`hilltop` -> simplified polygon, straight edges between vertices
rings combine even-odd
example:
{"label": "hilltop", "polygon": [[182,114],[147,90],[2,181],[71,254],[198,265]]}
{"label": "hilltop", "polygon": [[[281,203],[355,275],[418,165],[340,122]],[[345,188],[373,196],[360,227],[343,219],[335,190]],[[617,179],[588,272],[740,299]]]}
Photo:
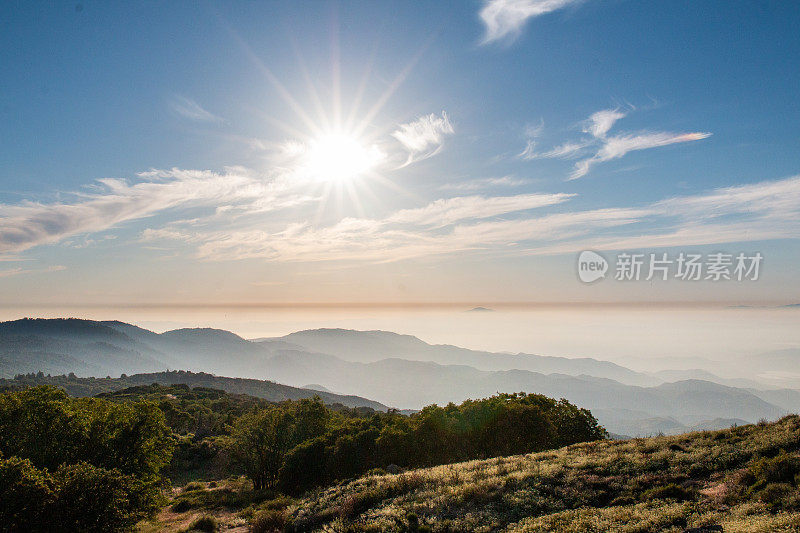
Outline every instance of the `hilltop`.
{"label": "hilltop", "polygon": [[484,532],[635,533],[659,532],[790,533],[800,529],[800,416],[788,416],[778,421],[719,430],[621,441],[598,440],[530,454],[499,457],[389,473],[380,469],[290,498],[280,493],[257,500],[247,497],[247,485],[242,478],[190,484],[174,491],[168,506],[153,520],[140,524],[139,532],[178,531],[203,517],[212,517],[223,530],[263,532],[280,531],[376,532],[381,531]]}
{"label": "hilltop", "polygon": [[741,533],[796,531],[800,528],[800,455],[800,417],[790,415],[775,423],[743,426],[719,431],[620,441],[596,441],[534,454],[459,463],[401,473],[370,475],[308,495],[286,508],[286,523],[297,530],[362,531],[407,530],[425,526],[434,531],[616,532],[653,531],[678,532],[699,526],[721,525],[724,531]]}

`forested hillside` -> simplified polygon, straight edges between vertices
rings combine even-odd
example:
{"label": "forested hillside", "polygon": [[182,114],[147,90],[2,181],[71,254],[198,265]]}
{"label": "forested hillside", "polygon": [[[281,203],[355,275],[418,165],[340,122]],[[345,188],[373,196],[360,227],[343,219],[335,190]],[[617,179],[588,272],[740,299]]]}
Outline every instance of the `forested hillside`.
{"label": "forested hillside", "polygon": [[182,384],[194,387],[216,388],[234,394],[245,394],[275,402],[319,396],[324,402],[331,404],[340,404],[350,407],[367,407],[377,410],[388,410],[386,406],[377,402],[356,396],[335,394],[330,392],[293,387],[269,381],[253,379],[223,377],[200,372],[178,371],[123,375],[118,378],[77,377],[73,374],[52,376],[41,373],[19,374],[12,379],[0,379],[0,390],[6,389],[10,390],[40,385],[49,385],[62,388],[72,396],[80,397],[96,395],[103,392],[111,392],[130,387],[155,383],[165,385]]}
{"label": "forested hillside", "polygon": [[[166,490],[173,482],[190,486],[169,506],[173,513],[186,513],[196,509],[258,509],[263,502],[300,496],[316,489],[373,471],[399,470],[495,456],[540,451],[568,444],[603,439],[605,432],[590,413],[563,400],[557,401],[540,395],[506,394],[444,407],[432,405],[410,416],[339,404],[325,405],[319,397],[277,402],[210,388],[153,384],[103,392],[92,398],[71,398],[64,391],[51,386],[24,386],[38,378],[28,376],[0,395],[0,522],[7,531],[124,531],[165,503]],[[206,495],[200,481],[218,486],[221,480],[225,488]]]}

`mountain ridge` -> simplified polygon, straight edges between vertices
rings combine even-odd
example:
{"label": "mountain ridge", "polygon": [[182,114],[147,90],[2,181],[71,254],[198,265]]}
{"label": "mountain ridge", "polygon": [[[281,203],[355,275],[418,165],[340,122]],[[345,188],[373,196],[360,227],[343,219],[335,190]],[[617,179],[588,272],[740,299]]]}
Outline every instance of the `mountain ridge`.
{"label": "mountain ridge", "polygon": [[[276,338],[247,340],[229,331],[207,328],[182,328],[159,333],[118,321],[93,322],[79,319],[27,320],[0,323],[0,376],[34,372],[96,376],[149,373],[175,369],[268,380],[299,388],[312,383],[334,391],[345,391],[395,408],[416,410],[433,403],[444,404],[506,392],[526,391],[569,400],[579,406],[602,413],[599,419],[613,434],[638,434],[644,426],[653,432],[672,432],[714,419],[756,421],[762,418],[771,419],[800,410],[800,391],[761,391],[718,384],[704,380],[682,380],[670,383],[629,384],[592,371],[599,369],[626,370],[636,376],[641,375],[615,364],[587,358],[577,359],[484,352],[447,345],[431,345],[413,336],[377,330],[365,332],[332,328],[302,331]],[[400,357],[412,349],[416,350],[416,358]],[[79,331],[72,339],[69,334],[70,327]],[[633,405],[643,413],[628,412]],[[583,363],[590,361],[589,372]]]}

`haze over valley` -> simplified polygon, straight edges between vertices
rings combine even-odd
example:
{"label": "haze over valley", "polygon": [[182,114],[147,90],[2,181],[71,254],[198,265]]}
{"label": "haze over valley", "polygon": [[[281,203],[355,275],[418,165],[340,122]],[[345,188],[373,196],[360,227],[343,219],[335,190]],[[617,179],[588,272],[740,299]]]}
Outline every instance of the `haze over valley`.
{"label": "haze over valley", "polygon": [[20,373],[68,374],[99,377],[158,372],[174,369],[272,381],[296,387],[314,385],[335,393],[364,397],[392,408],[407,410],[489,396],[500,391],[523,391],[566,399],[593,412],[610,433],[634,436],[717,428],[769,419],[800,410],[800,382],[791,377],[800,355],[790,350],[763,354],[774,373],[782,373],[781,387],[768,377],[761,380],[763,364],[757,357],[732,359],[725,366],[725,378],[707,370],[665,370],[654,372],[635,371],[615,363],[592,358],[571,358],[522,353],[500,353],[466,349],[450,345],[433,345],[413,336],[375,330],[319,329],[298,331],[281,337],[246,339],[228,331],[208,328],[185,328],[158,333],[119,321],[93,321],[73,319],[24,320],[0,323],[0,375],[9,378]]}

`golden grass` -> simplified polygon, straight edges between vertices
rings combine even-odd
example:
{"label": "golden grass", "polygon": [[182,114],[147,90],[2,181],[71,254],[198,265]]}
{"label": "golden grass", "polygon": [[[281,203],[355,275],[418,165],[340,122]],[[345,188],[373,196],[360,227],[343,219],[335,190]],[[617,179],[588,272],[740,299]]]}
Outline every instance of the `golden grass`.
{"label": "golden grass", "polygon": [[[715,524],[723,525],[725,533],[756,533],[800,531],[800,495],[796,487],[781,510],[760,500],[746,483],[746,473],[757,457],[774,457],[782,449],[795,456],[800,452],[800,417],[791,416],[774,423],[738,427],[727,430],[621,441],[597,441],[534,454],[486,459],[408,471],[398,474],[372,474],[308,493],[298,500],[280,498],[239,509],[194,509],[180,514],[165,509],[154,522],[140,524],[139,532],[179,531],[202,513],[213,513],[225,531],[246,531],[246,523],[263,510],[272,510],[287,518],[287,531],[363,532],[368,531],[414,531],[417,526],[429,531],[615,533],[656,532],[680,533],[687,528]],[[247,491],[241,479],[220,481],[217,490]],[[192,490],[174,490],[172,498],[192,498]]]}
{"label": "golden grass", "polygon": [[719,522],[727,531],[797,531],[798,513],[772,513],[762,504],[745,500],[724,502],[722,489],[703,494],[731,478],[755,456],[769,456],[781,449],[796,452],[800,449],[800,417],[788,417],[767,426],[744,426],[728,430],[651,438],[586,443],[541,453],[440,466],[391,475],[371,475],[309,494],[287,510],[297,530],[322,529],[329,531],[375,531],[404,529],[411,513],[434,531],[536,531],[593,532],[682,531],[686,528]]}

